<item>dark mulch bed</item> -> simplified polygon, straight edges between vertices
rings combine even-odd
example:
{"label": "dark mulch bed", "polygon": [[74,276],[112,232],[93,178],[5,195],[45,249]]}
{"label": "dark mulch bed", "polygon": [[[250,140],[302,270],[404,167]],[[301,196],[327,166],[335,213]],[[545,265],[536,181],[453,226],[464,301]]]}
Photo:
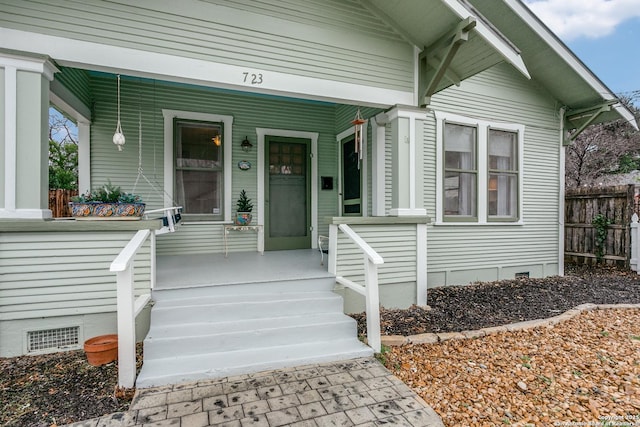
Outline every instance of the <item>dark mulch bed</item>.
{"label": "dark mulch bed", "polygon": [[[126,411],[133,396],[133,390],[117,389],[117,366],[116,362],[97,367],[88,364],[84,352],[79,350],[58,353],[10,358],[0,358],[0,426],[28,427],[45,427],[62,425],[84,420],[115,412]],[[142,361],[142,346],[138,345],[138,368]]]}
{"label": "dark mulch bed", "polygon": [[[452,286],[429,289],[428,297],[429,312],[415,305],[405,310],[381,310],[381,333],[387,335],[411,335],[434,332],[456,332],[503,325],[516,322],[552,317],[583,303],[606,304],[631,303],[640,303],[640,276],[634,272],[617,269],[613,267],[593,267],[568,265],[565,270],[565,277],[531,278],[478,283],[464,286]],[[351,315],[358,321],[358,332],[362,335],[366,334],[366,315],[361,313]]]}

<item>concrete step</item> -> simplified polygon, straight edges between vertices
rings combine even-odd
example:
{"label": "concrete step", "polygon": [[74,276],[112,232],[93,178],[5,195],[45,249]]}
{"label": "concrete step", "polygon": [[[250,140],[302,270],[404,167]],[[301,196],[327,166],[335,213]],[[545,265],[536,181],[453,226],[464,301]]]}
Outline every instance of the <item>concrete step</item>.
{"label": "concrete step", "polygon": [[248,295],[176,299],[172,301],[160,301],[155,304],[151,313],[151,324],[188,323],[233,321],[250,319],[269,318],[285,313],[287,315],[297,315],[332,312],[343,312],[343,302],[341,297],[333,292],[326,291],[324,292],[312,292]]}
{"label": "concrete step", "polygon": [[153,292],[155,303],[151,311],[151,327],[144,344],[144,363],[137,381],[138,388],[234,375],[306,364],[326,362],[369,356],[374,352],[358,340],[356,322],[344,314],[342,297],[331,291],[336,279],[323,277],[304,279],[229,285],[203,286],[181,289],[169,289]]}
{"label": "concrete step", "polygon": [[249,330],[268,329],[282,327],[287,327],[293,325],[300,325],[313,323],[332,322],[338,319],[352,319],[351,317],[345,316],[340,312],[323,313],[317,313],[297,315],[277,314],[269,318],[264,318],[223,321],[190,322],[187,318],[184,322],[178,323],[158,324],[158,322],[152,324],[147,337],[162,338],[184,337],[200,333],[205,335],[222,332],[226,333]]}
{"label": "concrete step", "polygon": [[334,339],[346,339],[353,338],[357,335],[356,321],[341,314],[318,314],[307,316],[296,316],[236,322],[229,322],[197,324],[185,324],[180,327],[168,328],[155,328],[150,331],[144,342],[144,348],[145,360],[169,357],[174,354],[176,348],[180,348],[180,354],[186,356],[204,353],[209,354],[232,351],[250,348],[269,347],[294,343],[312,343],[316,341],[330,341]]}
{"label": "concrete step", "polygon": [[335,277],[327,275],[325,276],[303,279],[277,280],[254,283],[203,285],[184,287],[178,285],[174,287],[163,287],[163,289],[153,289],[152,296],[155,301],[172,300],[178,298],[192,298],[216,296],[229,295],[240,295],[263,294],[266,288],[269,293],[306,292],[329,291],[333,289],[335,285]]}
{"label": "concrete step", "polygon": [[282,346],[252,348],[232,351],[183,356],[176,353],[170,357],[148,360],[145,353],[144,365],[135,385],[140,388],[194,381],[205,379],[216,378],[282,368],[306,364],[319,363],[371,356],[374,352],[355,338],[324,341],[315,341],[311,343],[293,344]]}

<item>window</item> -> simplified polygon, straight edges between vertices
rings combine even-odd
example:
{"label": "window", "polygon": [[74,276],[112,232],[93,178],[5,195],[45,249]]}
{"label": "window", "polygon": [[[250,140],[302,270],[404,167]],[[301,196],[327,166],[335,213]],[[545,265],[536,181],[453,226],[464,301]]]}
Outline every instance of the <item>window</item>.
{"label": "window", "polygon": [[164,125],[164,207],[182,206],[184,214],[183,221],[231,221],[232,207],[232,152],[231,148],[233,121],[232,116],[186,111],[163,109]]}
{"label": "window", "polygon": [[174,127],[176,153],[175,160],[176,196],[178,204],[182,206],[185,214],[207,215],[208,219],[223,219],[223,190],[224,186],[222,134],[223,128],[221,123],[209,123],[176,119]]}
{"label": "window", "polygon": [[498,123],[464,117],[436,111],[437,127],[437,155],[438,163],[436,213],[436,223],[474,223],[479,224],[494,223],[522,223],[522,148],[524,137],[524,125]]}
{"label": "window", "polygon": [[477,162],[476,158],[477,146],[476,128],[453,124],[445,124],[445,176],[444,181],[445,215],[469,218],[476,217],[477,181]]}
{"label": "window", "polygon": [[490,129],[488,139],[489,163],[488,167],[489,171],[488,200],[488,215],[489,219],[515,219],[517,216],[518,188],[517,136],[517,133],[498,130]]}

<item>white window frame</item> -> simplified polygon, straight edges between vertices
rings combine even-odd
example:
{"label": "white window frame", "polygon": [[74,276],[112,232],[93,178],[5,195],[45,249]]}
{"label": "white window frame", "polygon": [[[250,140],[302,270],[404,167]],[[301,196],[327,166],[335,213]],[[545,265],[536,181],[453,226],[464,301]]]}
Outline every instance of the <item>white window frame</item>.
{"label": "white window frame", "polygon": [[[436,225],[520,225],[524,224],[523,199],[524,153],[523,155],[525,126],[520,124],[507,123],[468,117],[450,113],[435,111],[436,125]],[[445,123],[457,124],[477,128],[477,202],[477,220],[469,221],[445,221],[444,211],[444,130]],[[488,161],[488,137],[490,129],[517,133],[518,179],[518,192],[517,215],[513,221],[488,220],[488,182],[489,176]]]}
{"label": "white window frame", "polygon": [[224,186],[223,205],[224,213],[223,220],[202,221],[198,221],[199,224],[210,223],[214,223],[218,224],[231,222],[232,202],[231,198],[232,194],[232,132],[233,116],[184,111],[163,109],[162,111],[164,119],[164,188],[165,194],[164,207],[171,207],[174,203],[175,170],[174,147],[174,119],[202,121],[207,122],[219,122],[223,123],[223,168]]}

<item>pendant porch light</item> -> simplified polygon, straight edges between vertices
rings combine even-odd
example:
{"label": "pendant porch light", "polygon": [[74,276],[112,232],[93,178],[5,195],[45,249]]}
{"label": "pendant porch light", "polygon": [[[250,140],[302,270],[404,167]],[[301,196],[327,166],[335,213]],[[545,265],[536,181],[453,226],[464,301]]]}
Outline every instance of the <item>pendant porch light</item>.
{"label": "pendant porch light", "polygon": [[118,73],[117,78],[117,123],[116,130],[113,136],[113,143],[118,147],[118,151],[122,151],[125,143],[125,137],[122,130],[120,118],[120,76]]}

